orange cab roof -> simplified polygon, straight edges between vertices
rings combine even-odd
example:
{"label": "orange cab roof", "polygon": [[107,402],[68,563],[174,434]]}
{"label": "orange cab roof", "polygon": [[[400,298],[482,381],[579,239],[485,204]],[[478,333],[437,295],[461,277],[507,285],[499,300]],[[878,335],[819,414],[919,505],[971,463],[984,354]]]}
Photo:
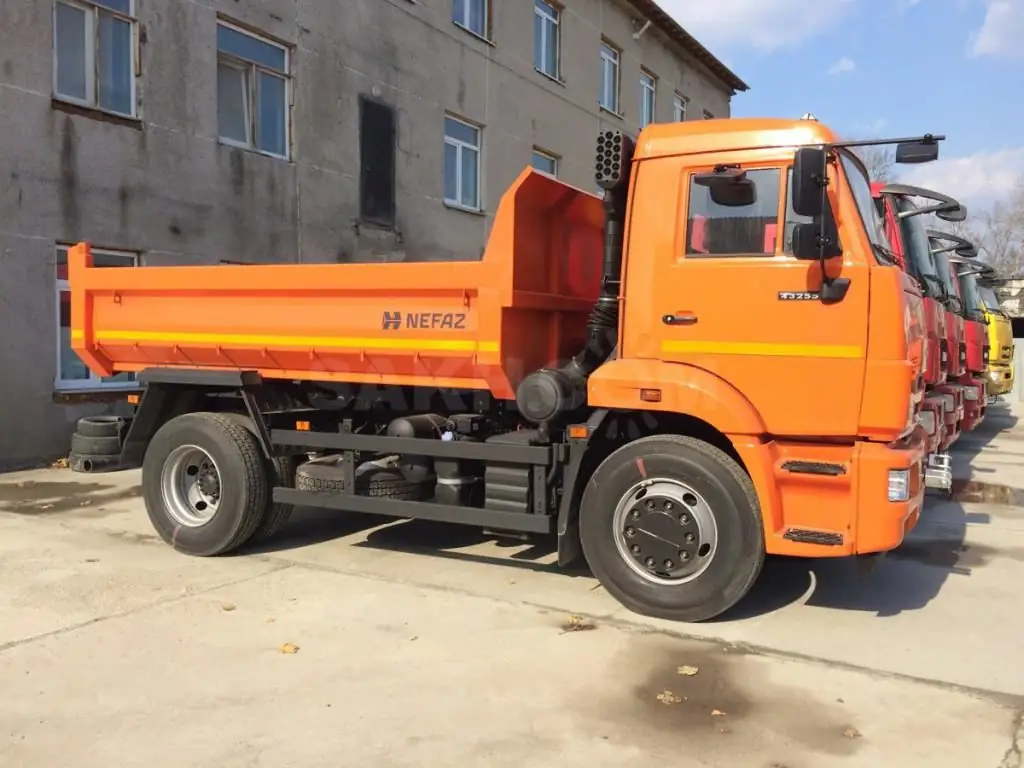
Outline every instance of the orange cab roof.
{"label": "orange cab roof", "polygon": [[635,158],[640,160],[665,156],[734,150],[811,145],[838,141],[836,134],[822,123],[809,120],[770,118],[729,118],[652,124],[642,130],[638,137]]}

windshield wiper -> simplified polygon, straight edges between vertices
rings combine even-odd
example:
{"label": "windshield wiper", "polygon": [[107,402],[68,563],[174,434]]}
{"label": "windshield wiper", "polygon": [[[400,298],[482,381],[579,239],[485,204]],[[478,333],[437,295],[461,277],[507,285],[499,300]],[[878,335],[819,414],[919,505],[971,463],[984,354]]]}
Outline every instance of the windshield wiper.
{"label": "windshield wiper", "polygon": [[936,275],[924,273],[924,278],[926,282],[934,287],[934,297],[945,300],[946,295],[944,286],[940,278]]}
{"label": "windshield wiper", "polygon": [[895,265],[898,264],[898,259],[895,254],[878,243],[872,242],[872,247],[874,252],[878,256],[885,262],[891,265]]}

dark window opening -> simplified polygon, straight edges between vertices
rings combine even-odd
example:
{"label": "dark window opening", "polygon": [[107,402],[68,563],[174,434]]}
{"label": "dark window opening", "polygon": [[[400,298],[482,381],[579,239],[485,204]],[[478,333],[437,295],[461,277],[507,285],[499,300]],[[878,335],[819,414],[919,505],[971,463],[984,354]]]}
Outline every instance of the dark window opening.
{"label": "dark window opening", "polygon": [[389,106],[362,96],[359,101],[360,117],[360,216],[364,221],[393,228],[395,222],[395,148],[396,144],[395,111]]}

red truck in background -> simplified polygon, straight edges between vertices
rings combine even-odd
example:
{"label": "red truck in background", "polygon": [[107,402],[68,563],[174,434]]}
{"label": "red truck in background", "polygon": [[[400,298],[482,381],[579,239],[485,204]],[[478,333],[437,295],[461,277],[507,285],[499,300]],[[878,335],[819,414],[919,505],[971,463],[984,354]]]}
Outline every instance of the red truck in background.
{"label": "red truck in background", "polygon": [[[903,270],[917,281],[922,291],[927,338],[924,375],[926,391],[918,421],[928,436],[928,460],[925,474],[927,487],[947,493],[952,490],[952,465],[948,450],[959,436],[964,413],[964,388],[951,380],[961,377],[959,347],[962,328],[949,320],[955,308],[935,262],[924,216],[930,214],[951,223],[966,219],[966,208],[953,198],[931,190],[902,184],[875,183],[871,186],[876,206],[886,225],[886,231],[895,256]],[[917,206],[912,198],[921,198],[931,203]]]}
{"label": "red truck in background", "polygon": [[936,263],[943,275],[948,277],[949,287],[959,300],[959,313],[964,327],[963,348],[964,369],[958,381],[964,388],[964,411],[963,430],[972,431],[983,421],[986,412],[987,396],[984,375],[987,367],[988,351],[987,327],[983,308],[978,293],[974,276],[965,274],[965,267],[969,268],[978,254],[976,246],[965,238],[937,230],[929,230],[928,234]]}

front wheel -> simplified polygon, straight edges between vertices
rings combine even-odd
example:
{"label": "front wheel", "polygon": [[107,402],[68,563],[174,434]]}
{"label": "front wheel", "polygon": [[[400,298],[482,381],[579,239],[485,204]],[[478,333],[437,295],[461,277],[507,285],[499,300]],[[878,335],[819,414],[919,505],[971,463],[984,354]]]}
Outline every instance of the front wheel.
{"label": "front wheel", "polygon": [[608,592],[633,612],[664,619],[692,622],[710,619],[730,609],[749,591],[760,572],[764,558],[763,529],[758,499],[751,479],[735,460],[714,446],[694,438],[672,435],[655,435],[634,441],[613,452],[593,473],[581,501],[580,532],[583,549],[591,569]]}
{"label": "front wheel", "polygon": [[269,486],[266,463],[253,434],[234,420],[218,413],[190,413],[171,419],[158,430],[147,447],[142,470],[143,495],[150,520],[161,538],[176,549],[190,555],[213,556],[234,550],[251,538],[264,518],[268,504]]}

